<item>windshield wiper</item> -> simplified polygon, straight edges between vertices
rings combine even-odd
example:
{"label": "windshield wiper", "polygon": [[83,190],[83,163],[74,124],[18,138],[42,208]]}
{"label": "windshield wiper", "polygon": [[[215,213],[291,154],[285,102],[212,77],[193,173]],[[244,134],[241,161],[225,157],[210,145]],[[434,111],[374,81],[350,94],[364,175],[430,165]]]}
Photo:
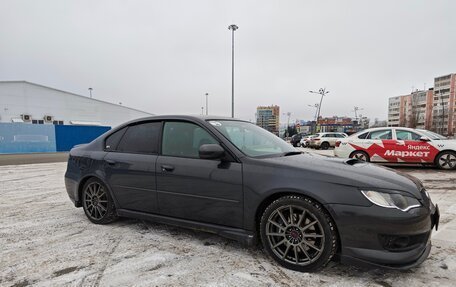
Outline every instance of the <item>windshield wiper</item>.
{"label": "windshield wiper", "polygon": [[286,152],[281,156],[288,156],[302,154],[302,152],[300,151],[289,151],[291,152]]}

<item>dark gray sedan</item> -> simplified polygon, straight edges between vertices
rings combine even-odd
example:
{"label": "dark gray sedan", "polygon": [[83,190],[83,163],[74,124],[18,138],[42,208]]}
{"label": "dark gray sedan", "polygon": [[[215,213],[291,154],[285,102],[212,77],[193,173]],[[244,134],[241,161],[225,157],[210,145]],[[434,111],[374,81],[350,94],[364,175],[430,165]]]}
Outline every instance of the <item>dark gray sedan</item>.
{"label": "dark gray sedan", "polygon": [[354,159],[335,159],[301,153],[281,139],[252,123],[228,118],[181,116],[158,116],[133,121],[117,127],[88,144],[71,149],[65,180],[68,195],[77,208],[82,206],[89,220],[97,224],[110,223],[120,216],[143,219],[216,233],[252,245],[260,242],[272,258],[285,267],[301,271],[314,271],[324,266],[334,257],[344,262],[358,263],[391,268],[408,268],[418,265],[427,258],[431,247],[431,229],[438,226],[439,212],[421,183],[417,179],[386,168]]}

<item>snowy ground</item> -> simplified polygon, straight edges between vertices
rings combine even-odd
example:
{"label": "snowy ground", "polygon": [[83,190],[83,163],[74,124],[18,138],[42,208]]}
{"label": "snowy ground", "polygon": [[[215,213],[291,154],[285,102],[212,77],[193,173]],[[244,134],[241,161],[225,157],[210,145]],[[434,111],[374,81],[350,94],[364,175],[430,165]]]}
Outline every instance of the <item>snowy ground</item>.
{"label": "snowy ground", "polygon": [[[433,236],[433,248],[430,256],[420,267],[404,272],[376,270],[363,270],[333,262],[324,270],[315,274],[300,273],[281,268],[271,260],[259,249],[241,247],[238,243],[214,235],[135,220],[121,220],[113,224],[102,226],[92,224],[86,219],[82,209],[74,208],[65,191],[63,177],[66,163],[47,163],[0,167],[0,286],[60,286],[64,285],[81,286],[124,286],[128,285],[151,286],[350,286],[454,286],[456,279],[456,172],[444,172],[432,169],[401,168],[401,170],[420,178],[428,189],[434,202],[438,203],[441,209],[441,227]],[[332,151],[323,151],[329,155]]]}

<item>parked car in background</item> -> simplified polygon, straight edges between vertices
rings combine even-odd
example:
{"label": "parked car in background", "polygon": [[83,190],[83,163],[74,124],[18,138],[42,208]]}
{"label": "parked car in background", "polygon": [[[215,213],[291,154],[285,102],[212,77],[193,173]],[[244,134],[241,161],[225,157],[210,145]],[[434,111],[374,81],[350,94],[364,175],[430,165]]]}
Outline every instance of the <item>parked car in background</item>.
{"label": "parked car in background", "polygon": [[303,137],[300,142],[300,146],[303,147],[308,147],[310,143],[311,138],[315,137],[316,135],[314,134],[312,135],[308,135]]}
{"label": "parked car in background", "polygon": [[347,138],[339,140],[336,144],[334,152],[335,156],[346,158],[356,158],[365,161],[384,163],[427,164],[434,165],[442,169],[456,169],[456,140],[451,140],[439,134],[430,131],[419,129],[413,129],[402,127],[384,127],[382,128],[374,128],[362,131]]}
{"label": "parked car in background", "polygon": [[[365,162],[304,154],[273,134],[249,122],[229,118],[180,116],[157,116],[131,121],[115,128],[87,144],[74,147],[70,152],[65,179],[67,193],[76,207],[82,207],[89,220],[96,224],[108,224],[120,216],[152,221],[212,232],[253,246],[260,241],[268,254],[282,266],[299,271],[315,271],[323,267],[337,254],[341,261],[394,268],[411,268],[422,263],[430,254],[432,229],[438,227],[439,209],[431,200],[420,181],[413,177]],[[129,232],[124,228],[120,232]]]}
{"label": "parked car in background", "polygon": [[291,137],[290,142],[294,147],[298,147],[300,144],[301,139],[308,134],[303,132],[301,133],[296,134]]}
{"label": "parked car in background", "polygon": [[335,147],[336,141],[341,139],[344,138],[348,137],[348,135],[344,133],[334,132],[324,132],[322,133],[317,133],[315,137],[311,138],[309,144],[310,147],[318,149],[320,148],[324,150],[325,150],[331,147]]}

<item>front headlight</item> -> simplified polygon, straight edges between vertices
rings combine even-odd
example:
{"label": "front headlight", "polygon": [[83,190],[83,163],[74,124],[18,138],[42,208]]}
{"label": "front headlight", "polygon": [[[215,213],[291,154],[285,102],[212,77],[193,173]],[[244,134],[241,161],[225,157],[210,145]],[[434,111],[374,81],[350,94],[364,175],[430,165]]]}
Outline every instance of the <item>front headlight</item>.
{"label": "front headlight", "polygon": [[420,202],[416,199],[412,197],[402,195],[398,193],[387,193],[369,190],[361,190],[361,192],[368,200],[377,205],[382,207],[389,208],[395,208],[403,211],[407,211],[412,208],[421,206]]}

